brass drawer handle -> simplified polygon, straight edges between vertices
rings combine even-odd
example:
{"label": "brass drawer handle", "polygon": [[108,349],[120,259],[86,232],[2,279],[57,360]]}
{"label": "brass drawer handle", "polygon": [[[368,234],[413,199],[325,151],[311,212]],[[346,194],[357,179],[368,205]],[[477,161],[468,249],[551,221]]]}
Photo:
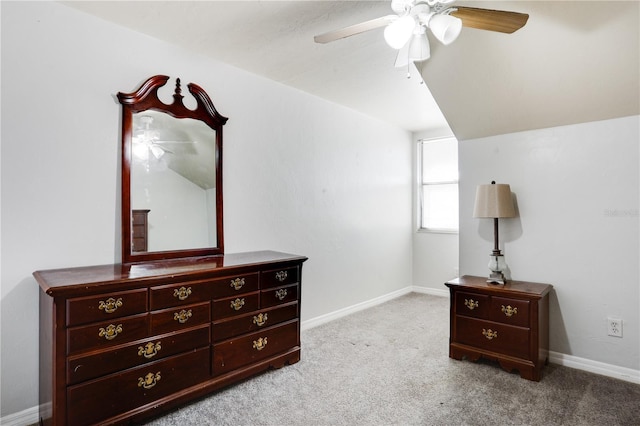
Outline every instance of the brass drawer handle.
{"label": "brass drawer handle", "polygon": [[231,280],[230,286],[236,290],[240,290],[245,284],[245,279],[243,278],[238,278]]}
{"label": "brass drawer handle", "polygon": [[138,387],[141,387],[145,389],[150,389],[154,387],[161,378],[161,376],[160,372],[158,372],[154,375],[153,373],[149,373],[147,374],[143,377],[139,377],[138,380]]}
{"label": "brass drawer handle", "polygon": [[110,297],[106,301],[99,301],[99,310],[104,310],[106,314],[107,313],[113,313],[119,308],[123,306],[123,303],[121,298],[115,299]]}
{"label": "brass drawer handle", "polygon": [[278,281],[282,282],[286,280],[288,275],[287,271],[278,271],[275,276]]}
{"label": "brass drawer handle", "polygon": [[192,311],[190,308],[187,312],[187,310],[182,310],[179,312],[174,313],[174,320],[175,320],[182,324],[186,323],[192,316]]}
{"label": "brass drawer handle", "polygon": [[245,300],[244,298],[240,299],[241,298],[236,298],[235,300],[231,302],[230,307],[235,310],[237,311],[241,309],[244,305],[245,304]]}
{"label": "brass drawer handle", "polygon": [[143,346],[139,346],[138,349],[138,354],[139,356],[143,356],[148,359],[150,359],[157,355],[158,353],[161,349],[161,342],[159,341],[156,343],[150,342]]}
{"label": "brass drawer handle", "polygon": [[187,299],[192,293],[192,291],[191,287],[185,288],[184,286],[177,289],[175,289],[173,295],[175,297],[182,301]]}
{"label": "brass drawer handle", "polygon": [[287,295],[287,289],[280,289],[275,292],[275,297],[277,298],[281,301],[285,299]]}
{"label": "brass drawer handle", "polygon": [[488,340],[492,340],[493,338],[497,338],[498,333],[496,332],[498,331],[492,331],[491,329],[487,330],[483,329],[482,333]]}
{"label": "brass drawer handle", "polygon": [[478,301],[474,301],[473,299],[465,299],[464,305],[470,310],[473,310],[479,306]]}
{"label": "brass drawer handle", "polygon": [[123,331],[123,328],[121,324],[116,325],[112,324],[111,324],[104,328],[99,328],[99,337],[103,337],[107,340],[113,340],[117,335]]}
{"label": "brass drawer handle", "polygon": [[263,337],[265,338],[260,338],[256,341],[253,341],[253,348],[259,351],[260,351],[266,347],[267,343],[267,337]]}
{"label": "brass drawer handle", "polygon": [[501,310],[505,315],[505,316],[510,317],[517,314],[517,307],[513,307],[513,308],[509,305],[508,304],[506,308],[503,304]]}
{"label": "brass drawer handle", "polygon": [[267,313],[261,313],[256,316],[253,317],[253,323],[257,325],[258,326],[263,326],[267,321],[268,317]]}

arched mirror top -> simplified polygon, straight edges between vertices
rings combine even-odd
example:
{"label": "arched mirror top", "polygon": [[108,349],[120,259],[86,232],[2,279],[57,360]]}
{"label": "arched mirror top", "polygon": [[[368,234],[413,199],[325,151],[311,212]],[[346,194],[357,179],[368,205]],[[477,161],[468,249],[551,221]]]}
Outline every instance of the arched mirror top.
{"label": "arched mirror top", "polygon": [[165,104],[157,93],[170,80],[168,76],[159,75],[149,78],[133,93],[118,93],[117,97],[122,107],[122,259],[124,263],[222,254],[224,252],[222,178],[222,128],[228,119],[218,113],[207,93],[199,86],[193,83],[187,85],[188,90],[195,100],[195,110],[184,105],[180,79],[176,79],[172,104]]}

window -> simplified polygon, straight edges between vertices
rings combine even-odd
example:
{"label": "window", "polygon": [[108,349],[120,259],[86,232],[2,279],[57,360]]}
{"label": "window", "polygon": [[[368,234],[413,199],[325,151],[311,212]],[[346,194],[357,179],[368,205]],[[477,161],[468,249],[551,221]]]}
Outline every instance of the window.
{"label": "window", "polygon": [[419,229],[436,232],[458,232],[458,143],[454,137],[436,139],[422,140],[418,141],[419,161],[418,165],[420,209],[419,214]]}

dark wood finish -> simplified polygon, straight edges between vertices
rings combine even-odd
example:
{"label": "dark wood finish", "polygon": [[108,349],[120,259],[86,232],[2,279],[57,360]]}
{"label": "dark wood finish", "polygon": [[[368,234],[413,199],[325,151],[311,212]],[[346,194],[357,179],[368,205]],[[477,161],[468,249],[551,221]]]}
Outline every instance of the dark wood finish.
{"label": "dark wood finish", "polygon": [[[271,368],[278,368],[300,360],[299,290],[302,265],[306,257],[267,251],[132,264],[105,265],[33,272],[40,286],[40,415],[42,424],[61,425],[78,425],[139,422]],[[270,307],[261,305],[262,279],[284,270],[298,281],[281,286],[296,289],[294,300],[287,298]],[[228,302],[225,309],[231,312],[218,319],[215,314],[220,301]],[[248,301],[237,311],[229,305],[236,297]],[[236,279],[245,277],[244,285]],[[263,289],[271,293],[278,288]]]}
{"label": "dark wood finish", "polygon": [[131,248],[132,252],[146,252],[148,249],[148,217],[149,209],[138,209],[136,210],[132,210],[132,244]]}
{"label": "dark wood finish", "polygon": [[[129,93],[118,92],[117,97],[122,106],[122,255],[123,263],[127,263],[191,257],[216,255],[224,253],[222,157],[223,127],[228,118],[219,114],[206,92],[199,86],[192,82],[186,86],[197,102],[196,110],[191,110],[184,105],[181,92],[180,79],[176,79],[176,85],[172,104],[168,105],[161,101],[158,95],[158,90],[168,82],[169,76],[159,75],[150,78],[141,85],[135,92]],[[137,251],[132,251],[132,232],[131,175],[133,121],[133,113],[152,110],[166,113],[176,118],[189,118],[202,121],[216,132],[216,162],[215,167],[216,179],[216,231],[217,243],[215,247],[181,250],[172,250],[159,252]]]}
{"label": "dark wood finish", "polygon": [[546,284],[529,282],[511,281],[504,285],[486,283],[486,277],[463,276],[445,283],[451,294],[449,357],[457,359],[467,358],[475,362],[481,357],[497,361],[507,371],[518,370],[522,378],[538,381],[542,378],[542,370],[548,359],[548,343],[549,337],[548,326],[549,292],[553,286]]}

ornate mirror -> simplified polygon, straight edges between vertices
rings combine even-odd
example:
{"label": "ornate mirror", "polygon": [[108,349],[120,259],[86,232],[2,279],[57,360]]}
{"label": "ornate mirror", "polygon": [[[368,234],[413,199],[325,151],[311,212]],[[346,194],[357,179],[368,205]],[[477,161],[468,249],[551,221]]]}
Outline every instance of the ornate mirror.
{"label": "ornate mirror", "polygon": [[158,75],[150,78],[133,93],[118,93],[117,97],[122,107],[122,263],[222,254],[224,250],[223,236],[222,155],[222,128],[228,119],[217,112],[210,98],[203,89],[192,83],[186,86],[197,104],[193,110],[185,106],[181,92],[180,79],[176,80],[172,105],[165,104],[158,96],[158,90],[167,83],[170,77]]}

